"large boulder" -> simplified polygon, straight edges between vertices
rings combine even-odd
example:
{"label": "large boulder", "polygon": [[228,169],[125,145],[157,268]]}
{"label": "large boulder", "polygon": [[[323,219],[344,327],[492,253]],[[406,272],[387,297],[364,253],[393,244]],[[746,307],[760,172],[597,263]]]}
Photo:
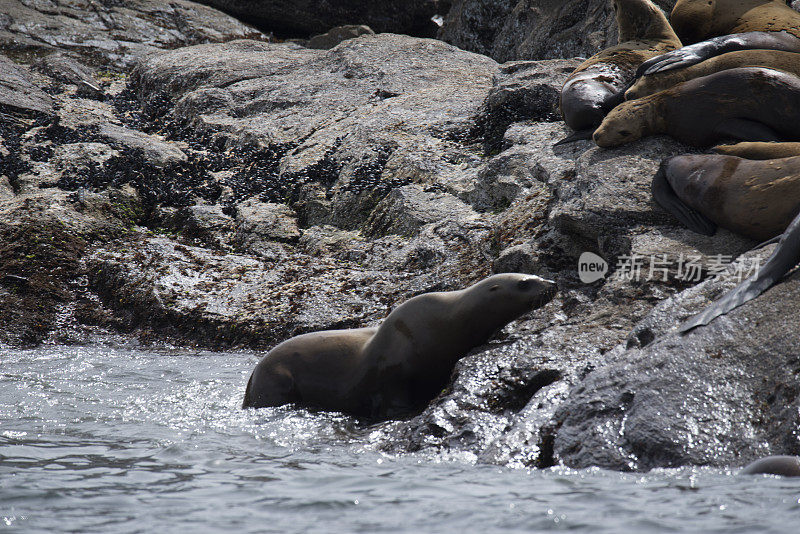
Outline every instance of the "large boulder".
{"label": "large boulder", "polygon": [[201,0],[201,3],[215,7],[253,24],[265,31],[287,36],[305,36],[322,33],[336,26],[359,24],[366,24],[378,32],[389,32],[428,37],[433,37],[438,27],[432,20],[432,16],[445,16],[451,4],[451,0],[402,0],[398,1],[324,0],[320,1],[300,0]]}
{"label": "large boulder", "polygon": [[[499,61],[553,59],[579,56],[588,57],[602,49],[617,43],[618,36],[613,8],[609,0],[456,0],[438,34],[438,38],[464,49],[488,55]],[[675,0],[657,0],[656,4],[668,13],[675,4]]]}
{"label": "large boulder", "polygon": [[4,0],[0,17],[0,51],[27,61],[55,52],[69,52],[91,65],[113,70],[130,69],[137,59],[150,52],[205,42],[222,41],[238,38],[264,38],[258,31],[217,10],[184,0],[178,0],[166,3],[152,0],[134,0],[126,2],[94,2],[86,0],[67,2]]}

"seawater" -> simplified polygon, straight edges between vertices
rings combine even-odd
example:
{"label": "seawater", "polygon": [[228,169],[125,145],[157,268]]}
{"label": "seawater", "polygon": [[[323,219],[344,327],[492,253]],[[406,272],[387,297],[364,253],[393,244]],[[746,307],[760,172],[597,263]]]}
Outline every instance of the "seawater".
{"label": "seawater", "polygon": [[99,345],[74,347],[47,346],[32,350],[0,350],[0,530],[27,532],[131,533],[176,532],[537,532],[797,532],[800,524],[800,480],[765,476],[737,477],[734,471],[703,469],[659,470],[644,474],[557,468],[545,470],[509,469],[471,463],[469,456],[389,455],[379,452],[370,428],[363,428],[346,416],[289,409],[239,410],[245,383],[260,354],[133,349]]}

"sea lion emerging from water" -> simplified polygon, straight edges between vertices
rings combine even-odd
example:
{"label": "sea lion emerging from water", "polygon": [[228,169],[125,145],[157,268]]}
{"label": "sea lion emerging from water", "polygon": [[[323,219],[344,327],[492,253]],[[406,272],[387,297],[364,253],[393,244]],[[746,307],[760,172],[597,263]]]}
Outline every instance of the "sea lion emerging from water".
{"label": "sea lion emerging from water", "polygon": [[474,348],[487,342],[493,333],[518,317],[549,302],[555,294],[555,284],[536,276],[519,274],[497,274],[460,291],[428,293],[410,299],[391,312],[379,327],[319,332],[298,336],[276,346],[257,365],[248,383],[242,407],[268,407],[292,403],[319,409],[342,412],[370,418],[384,418],[420,410],[446,386],[456,362]]}
{"label": "sea lion emerging from water", "polygon": [[739,474],[744,475],[769,474],[774,475],[792,477],[796,477],[800,476],[800,458],[793,456],[770,456],[755,461],[744,468]]}
{"label": "sea lion emerging from water", "polygon": [[678,0],[669,18],[672,26],[684,44],[690,45],[647,61],[639,69],[636,77],[666,70],[686,67],[728,52],[751,49],[768,49],[800,52],[800,14],[789,7],[781,0]]}
{"label": "sea lion emerging from water", "polygon": [[640,77],[634,83],[625,93],[626,100],[632,100],[653,94],[670,88],[682,82],[709,75],[729,69],[741,67],[765,67],[779,70],[800,76],[800,53],[771,50],[746,50],[742,51],[731,52],[711,58],[689,67],[658,72],[654,74]]}
{"label": "sea lion emerging from water", "polygon": [[572,137],[588,139],[595,127],[599,125],[606,113],[622,100],[624,90],[632,80],[638,67],[646,60],[680,47],[681,43],[661,10],[649,0],[613,0],[619,32],[619,44],[604,50],[588,59],[573,72],[562,88],[560,105],[562,114],[567,125],[578,133]]}
{"label": "sea lion emerging from water", "polygon": [[745,67],[727,70],[685,82],[669,89],[640,99],[624,102],[609,113],[593,135],[594,141],[601,147],[612,147],[635,141],[647,135],[666,134],[693,146],[706,147],[725,139],[748,141],[800,140],[800,122],[796,119],[800,111],[800,78],[789,73],[761,67]]}

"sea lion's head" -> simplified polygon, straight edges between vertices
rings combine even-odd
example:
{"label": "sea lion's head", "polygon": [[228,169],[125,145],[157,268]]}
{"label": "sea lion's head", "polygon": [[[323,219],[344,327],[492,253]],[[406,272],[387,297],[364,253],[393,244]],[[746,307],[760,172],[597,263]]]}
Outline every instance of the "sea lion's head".
{"label": "sea lion's head", "polygon": [[504,273],[491,276],[464,290],[464,297],[483,315],[496,319],[502,326],[524,314],[540,307],[552,300],[556,294],[558,288],[554,282],[534,275],[515,273]]}
{"label": "sea lion's head", "polygon": [[638,140],[647,134],[651,105],[647,98],[625,102],[613,109],[594,132],[593,139],[596,144],[601,147],[614,147]]}

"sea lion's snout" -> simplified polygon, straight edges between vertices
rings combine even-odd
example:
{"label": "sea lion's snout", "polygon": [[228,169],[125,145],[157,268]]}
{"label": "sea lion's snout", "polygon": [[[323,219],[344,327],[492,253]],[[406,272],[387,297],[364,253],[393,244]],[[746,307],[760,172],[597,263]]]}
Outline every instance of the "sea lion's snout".
{"label": "sea lion's snout", "polygon": [[557,293],[557,286],[555,282],[536,276],[530,276],[518,281],[517,284],[517,289],[522,292],[529,293],[534,297],[533,302],[534,307],[539,307],[544,305],[554,298]]}

